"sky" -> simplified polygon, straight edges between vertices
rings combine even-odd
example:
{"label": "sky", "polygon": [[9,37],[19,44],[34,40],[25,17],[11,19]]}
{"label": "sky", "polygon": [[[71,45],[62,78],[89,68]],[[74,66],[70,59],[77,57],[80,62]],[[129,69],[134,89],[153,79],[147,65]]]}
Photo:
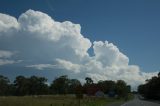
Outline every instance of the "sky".
{"label": "sky", "polygon": [[73,78],[77,78],[82,81],[87,76],[92,77],[95,81],[102,80],[115,80],[122,79],[135,88],[138,84],[144,83],[146,79],[150,78],[151,76],[156,75],[159,70],[160,60],[159,56],[160,52],[160,41],[159,43],[160,35],[160,13],[159,15],[160,7],[160,0],[84,0],[29,0],[25,1],[19,0],[1,0],[0,3],[0,74],[7,76],[12,79],[18,75],[23,75],[28,76],[33,75],[44,76],[51,80],[60,75],[66,74]]}

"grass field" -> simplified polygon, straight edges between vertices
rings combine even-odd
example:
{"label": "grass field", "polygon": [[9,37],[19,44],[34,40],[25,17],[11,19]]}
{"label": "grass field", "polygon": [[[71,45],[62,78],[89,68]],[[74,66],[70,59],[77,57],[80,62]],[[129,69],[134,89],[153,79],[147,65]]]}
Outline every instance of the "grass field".
{"label": "grass field", "polygon": [[124,100],[122,99],[104,98],[97,98],[91,97],[93,98],[85,97],[86,98],[79,100],[81,101],[77,100],[74,96],[65,95],[67,96],[63,95],[59,96],[53,95],[55,96],[28,96],[18,97],[14,96],[4,97],[0,97],[0,106],[108,106],[106,105],[114,102],[124,102]]}

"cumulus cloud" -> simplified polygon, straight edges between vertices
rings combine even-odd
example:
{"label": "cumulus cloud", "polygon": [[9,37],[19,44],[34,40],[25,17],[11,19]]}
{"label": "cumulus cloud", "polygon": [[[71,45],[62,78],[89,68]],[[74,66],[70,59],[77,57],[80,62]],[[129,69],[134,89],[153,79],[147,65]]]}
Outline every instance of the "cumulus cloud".
{"label": "cumulus cloud", "polygon": [[[116,80],[120,79],[124,80],[129,84],[133,85],[134,87],[141,83],[144,83],[145,79],[149,78],[158,73],[156,72],[152,73],[148,73],[142,72],[138,66],[134,65],[129,65],[129,58],[123,53],[119,49],[119,48],[112,43],[100,41],[93,42],[93,48],[94,56],[89,56],[88,49],[92,47],[92,43],[89,39],[84,37],[81,33],[81,27],[79,24],[75,24],[69,21],[60,22],[56,21],[46,14],[39,11],[29,10],[19,16],[18,20],[11,16],[4,14],[0,14],[0,49],[8,48],[19,52],[19,58],[23,58],[24,67],[33,68],[40,70],[49,69],[56,69],[65,70],[66,74],[71,76],[75,76],[79,79],[81,79],[88,76],[92,78],[96,81],[101,80]],[[0,57],[7,58],[11,57],[12,53],[5,51],[0,51]],[[4,60],[0,59],[0,64],[11,64],[15,61]]]}
{"label": "cumulus cloud", "polygon": [[89,39],[85,38],[84,37],[80,32],[81,28],[79,24],[73,24],[73,23],[69,21],[61,22],[57,22],[55,21],[49,16],[48,15],[38,11],[28,10],[28,11],[24,13],[20,16],[18,20],[20,27],[21,31],[22,31],[28,34],[29,32],[29,35],[36,36],[36,37],[44,39],[49,40],[57,44],[63,48],[67,48],[71,50],[74,54],[82,57],[88,55],[87,50],[91,47],[91,43]]}
{"label": "cumulus cloud", "polygon": [[0,33],[1,31],[0,36],[4,35],[4,33],[7,33],[7,35],[12,33],[11,32],[15,31],[16,28],[17,30],[19,26],[18,25],[16,18],[13,17],[5,14],[0,13]]}
{"label": "cumulus cloud", "polygon": [[110,66],[114,65],[118,66],[116,65],[121,66],[127,66],[129,61],[128,57],[119,51],[119,50],[114,44],[110,43],[107,41],[104,42],[104,43],[101,41],[96,42],[96,41],[92,44],[94,44],[93,46],[95,57],[96,60],[100,60],[102,62],[104,66]]}

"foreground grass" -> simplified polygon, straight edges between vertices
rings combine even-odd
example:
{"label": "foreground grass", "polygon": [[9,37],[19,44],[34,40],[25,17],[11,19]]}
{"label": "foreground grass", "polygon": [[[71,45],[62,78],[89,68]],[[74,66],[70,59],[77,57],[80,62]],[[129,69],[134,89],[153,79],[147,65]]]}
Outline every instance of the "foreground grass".
{"label": "foreground grass", "polygon": [[38,97],[32,96],[26,96],[22,97],[1,97],[0,100],[0,106],[80,106],[78,105],[83,106],[101,106],[106,103],[105,99],[91,98],[85,98],[79,101],[80,100],[75,99],[75,97],[71,96],[36,96]]}
{"label": "foreground grass", "polygon": [[14,96],[4,97],[0,97],[0,106],[106,106],[108,104],[115,102],[124,102],[124,99],[117,99],[109,98],[105,98],[85,97],[84,99],[78,100],[73,96],[68,96],[70,95],[64,96],[66,95],[57,96],[59,95],[55,96],[56,95],[52,96],[28,96],[18,97]]}
{"label": "foreground grass", "polygon": [[126,102],[133,100],[135,97],[135,95],[130,93],[129,95],[128,93],[128,98],[126,99],[127,98],[123,98],[117,99],[115,102],[115,100],[112,102],[107,102],[109,103],[105,105],[108,106],[120,106]]}

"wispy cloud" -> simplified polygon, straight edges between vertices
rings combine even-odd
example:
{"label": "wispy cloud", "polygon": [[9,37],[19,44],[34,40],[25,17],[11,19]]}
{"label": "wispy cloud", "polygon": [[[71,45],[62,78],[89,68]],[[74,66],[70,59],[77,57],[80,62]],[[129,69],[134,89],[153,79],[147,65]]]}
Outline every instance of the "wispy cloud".
{"label": "wispy cloud", "polygon": [[0,66],[10,64],[19,63],[23,61],[21,60],[15,60],[9,59],[16,53],[14,52],[4,50],[0,50]]}
{"label": "wispy cloud", "polygon": [[0,51],[0,58],[10,58],[14,53],[9,51],[1,50]]}
{"label": "wispy cloud", "polygon": [[0,60],[0,66],[3,65],[16,63],[17,62],[13,60],[1,59]]}
{"label": "wispy cloud", "polygon": [[49,64],[34,64],[36,65],[31,65],[25,66],[29,68],[34,68],[39,70],[50,69],[56,68],[55,67],[55,65]]}

